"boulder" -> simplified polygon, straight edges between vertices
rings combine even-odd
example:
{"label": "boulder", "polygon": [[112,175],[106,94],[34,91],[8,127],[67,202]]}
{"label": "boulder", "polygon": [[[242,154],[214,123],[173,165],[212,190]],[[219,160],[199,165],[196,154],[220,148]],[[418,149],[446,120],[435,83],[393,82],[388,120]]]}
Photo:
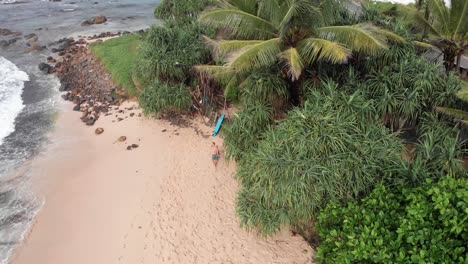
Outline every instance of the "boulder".
{"label": "boulder", "polygon": [[25,51],[28,52],[37,51],[41,51],[46,47],[42,46],[41,46],[37,44],[33,44]]}
{"label": "boulder", "polygon": [[126,136],[122,136],[118,138],[118,141],[120,142],[124,142],[128,139],[127,138]]}
{"label": "boulder", "polygon": [[91,117],[90,116],[86,122],[86,125],[91,126],[93,126],[95,124],[96,120],[95,118]]}
{"label": "boulder", "polygon": [[53,67],[46,63],[43,62],[38,65],[39,70],[46,74],[48,74],[52,72],[53,68]]}
{"label": "boulder", "polygon": [[39,37],[36,35],[38,34],[32,33],[31,34],[25,35],[24,38],[26,40],[29,42],[34,42],[38,41]]}
{"label": "boulder", "polygon": [[96,24],[101,24],[107,22],[107,18],[106,17],[101,15],[101,16],[94,17],[82,22],[81,25],[82,26],[86,26]]}
{"label": "boulder", "polygon": [[104,131],[104,129],[102,128],[98,128],[95,130],[95,134],[98,135],[102,134]]}
{"label": "boulder", "polygon": [[81,103],[80,105],[79,103],[75,105],[73,109],[73,111],[80,111],[81,107]]}

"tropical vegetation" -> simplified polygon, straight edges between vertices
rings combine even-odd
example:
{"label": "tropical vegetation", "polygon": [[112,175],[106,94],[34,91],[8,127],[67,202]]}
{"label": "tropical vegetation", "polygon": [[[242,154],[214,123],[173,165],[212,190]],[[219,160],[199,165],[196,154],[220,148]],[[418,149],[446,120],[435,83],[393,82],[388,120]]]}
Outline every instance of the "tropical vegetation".
{"label": "tropical vegetation", "polygon": [[[184,113],[199,110],[199,105],[208,102],[208,93],[212,104],[235,105],[237,111],[225,121],[222,131],[227,158],[237,162],[236,177],[240,184],[236,207],[242,227],[270,236],[283,228],[291,228],[317,247],[316,261],[326,263],[380,263],[411,262],[432,263],[467,262],[466,246],[468,225],[467,196],[467,175],[463,161],[466,154],[466,92],[452,67],[467,43],[468,3],[462,0],[451,0],[447,7],[442,0],[421,0],[414,6],[369,2],[353,13],[341,0],[164,0],[154,12],[163,22],[151,28],[139,50],[134,75],[145,89],[138,98],[146,114]],[[444,54],[445,66],[429,59],[427,43],[438,46]]]}
{"label": "tropical vegetation", "polygon": [[399,11],[409,18],[414,26],[421,29],[425,32],[423,37],[427,37],[424,41],[436,47],[442,52],[443,56],[444,64],[447,70],[452,70],[456,64],[459,71],[461,56],[464,55],[468,48],[468,38],[467,34],[468,28],[468,1],[464,0],[450,0],[446,2],[443,0],[419,0],[418,7],[422,6],[423,2],[426,6],[425,12],[421,13],[420,8],[416,10],[400,6]]}
{"label": "tropical vegetation", "polygon": [[466,244],[468,237],[468,182],[467,178],[457,179],[450,177],[445,177],[437,183],[429,180],[419,187],[398,189],[390,188],[380,185],[367,197],[361,201],[350,202],[345,206],[335,203],[331,203],[325,208],[317,219],[316,226],[321,238],[321,243],[317,250],[316,261],[323,263],[466,263],[468,259],[468,251]]}

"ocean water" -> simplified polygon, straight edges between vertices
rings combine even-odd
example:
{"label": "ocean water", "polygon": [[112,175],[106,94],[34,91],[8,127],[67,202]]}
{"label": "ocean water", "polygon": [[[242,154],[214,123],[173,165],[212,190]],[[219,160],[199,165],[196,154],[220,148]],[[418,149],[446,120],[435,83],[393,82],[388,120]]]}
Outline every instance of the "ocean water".
{"label": "ocean water", "polygon": [[[55,42],[64,37],[90,36],[104,32],[135,31],[146,28],[157,22],[152,15],[153,11],[159,0],[112,0],[108,1],[90,0],[63,0],[59,2],[50,2],[46,0],[0,0],[0,28],[23,33],[18,36],[0,36],[0,41],[17,38],[16,43],[0,49],[0,264],[6,264],[14,249],[20,245],[34,222],[35,217],[47,200],[32,192],[31,177],[41,177],[29,163],[51,144],[60,144],[47,136],[53,128],[57,111],[57,104],[60,97],[58,90],[60,83],[53,75],[45,75],[39,71],[37,65],[51,55],[50,50],[56,46]],[[39,52],[27,52],[28,46],[24,36],[32,33],[38,36],[37,44],[47,48]],[[108,23],[84,27],[80,26],[80,22],[97,15],[105,15],[108,19]],[[76,125],[83,125],[77,121]]]}

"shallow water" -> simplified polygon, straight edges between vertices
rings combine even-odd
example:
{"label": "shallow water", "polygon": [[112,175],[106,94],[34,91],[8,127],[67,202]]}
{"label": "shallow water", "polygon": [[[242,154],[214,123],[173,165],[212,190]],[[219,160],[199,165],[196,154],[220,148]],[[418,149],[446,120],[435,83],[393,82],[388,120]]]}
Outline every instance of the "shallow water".
{"label": "shallow water", "polygon": [[[18,245],[34,220],[34,217],[45,201],[32,193],[29,179],[36,173],[29,165],[30,161],[48,145],[53,139],[47,137],[48,132],[53,128],[57,102],[60,98],[58,88],[60,84],[54,76],[46,75],[39,71],[37,65],[51,55],[50,49],[54,47],[53,43],[64,37],[90,36],[104,32],[135,31],[146,28],[152,24],[157,23],[152,14],[158,0],[73,1],[51,2],[47,0],[29,0],[24,1],[0,0],[0,27],[21,33],[17,42],[5,48],[0,48],[0,264],[6,263],[12,249]],[[38,38],[37,45],[48,47],[44,51],[30,53],[25,51],[29,48],[24,36],[31,33],[37,34]],[[105,24],[82,27],[80,22],[97,15],[105,15],[109,20]],[[14,36],[0,36],[0,41],[14,38]]]}

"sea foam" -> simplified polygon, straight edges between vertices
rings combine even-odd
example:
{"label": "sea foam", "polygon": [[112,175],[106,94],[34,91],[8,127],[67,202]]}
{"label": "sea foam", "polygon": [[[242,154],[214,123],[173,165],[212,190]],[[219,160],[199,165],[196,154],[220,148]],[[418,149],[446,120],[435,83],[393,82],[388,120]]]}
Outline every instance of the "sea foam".
{"label": "sea foam", "polygon": [[29,76],[24,72],[18,69],[16,65],[2,57],[0,57],[0,145],[2,145],[4,138],[13,132],[15,128],[15,119],[24,107],[21,96],[24,88],[24,82],[29,81]]}

